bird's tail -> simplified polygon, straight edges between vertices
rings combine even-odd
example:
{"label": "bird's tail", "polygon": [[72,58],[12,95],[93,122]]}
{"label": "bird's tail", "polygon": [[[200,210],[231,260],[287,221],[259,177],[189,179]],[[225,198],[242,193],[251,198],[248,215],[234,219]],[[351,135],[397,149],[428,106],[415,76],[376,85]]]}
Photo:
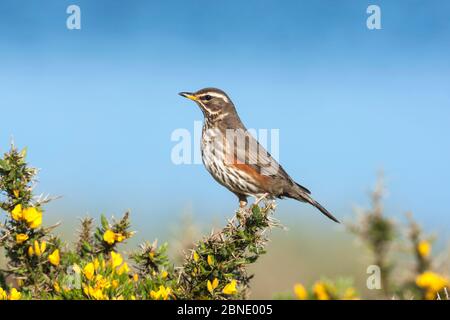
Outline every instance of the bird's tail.
{"label": "bird's tail", "polygon": [[309,203],[315,207],[326,216],[337,223],[340,223],[338,219],[337,219],[326,209],[319,203],[310,196],[310,194],[304,191],[300,188],[296,188],[295,192],[289,194],[289,197],[296,199],[296,200]]}

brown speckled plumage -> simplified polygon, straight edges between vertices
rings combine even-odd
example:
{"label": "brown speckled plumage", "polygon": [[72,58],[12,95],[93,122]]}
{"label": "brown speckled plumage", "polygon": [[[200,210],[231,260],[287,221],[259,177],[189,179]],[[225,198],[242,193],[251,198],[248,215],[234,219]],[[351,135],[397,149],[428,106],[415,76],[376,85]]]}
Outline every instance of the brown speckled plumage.
{"label": "brown speckled plumage", "polygon": [[278,163],[256,140],[247,130],[241,121],[236,111],[234,104],[226,93],[219,89],[213,88],[205,88],[193,93],[183,92],[180,95],[195,101],[203,112],[205,118],[202,135],[201,147],[203,164],[214,179],[235,194],[241,202],[245,203],[248,196],[258,197],[266,194],[270,197],[275,198],[287,197],[312,204],[333,221],[338,222],[336,218],[311,197],[309,190],[295,182]]}

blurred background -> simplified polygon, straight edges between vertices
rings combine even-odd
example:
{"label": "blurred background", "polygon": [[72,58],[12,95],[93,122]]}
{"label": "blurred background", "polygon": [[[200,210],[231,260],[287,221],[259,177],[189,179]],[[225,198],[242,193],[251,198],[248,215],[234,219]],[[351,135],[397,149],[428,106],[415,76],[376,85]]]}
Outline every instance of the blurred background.
{"label": "blurred background", "polygon": [[[30,164],[42,168],[37,192],[63,196],[46,207],[47,222],[62,221],[59,231],[66,240],[72,240],[79,217],[89,215],[98,218],[101,213],[118,216],[130,209],[136,236],[129,243],[130,248],[144,240],[172,241],[184,230],[183,217],[190,217],[198,229],[198,236],[223,225],[237,207],[236,197],[213,181],[201,164],[176,165],[171,162],[172,132],[181,127],[193,132],[194,122],[203,119],[196,105],[176,95],[181,91],[191,91],[210,86],[218,87],[230,94],[247,128],[280,129],[280,161],[291,176],[311,190],[316,198],[343,221],[353,218],[355,206],[369,206],[368,192],[375,183],[377,170],[384,170],[388,192],[385,204],[386,214],[402,221],[405,211],[412,211],[425,230],[439,235],[438,248],[447,245],[450,227],[449,184],[450,88],[450,4],[444,1],[399,0],[393,1],[277,1],[273,0],[223,1],[190,0],[186,1],[43,0],[39,1],[3,0],[0,5],[0,153],[8,150],[12,138],[19,147],[28,147]],[[307,205],[286,200],[279,201],[276,216],[289,230],[275,230],[266,255],[254,267],[253,298],[270,298],[276,292],[291,291],[293,282],[299,281],[308,284],[321,277],[352,276],[360,290],[364,290],[367,264],[365,252],[348,234]],[[368,30],[366,9],[371,3],[381,6],[382,30]],[[72,3],[81,7],[81,30],[66,29],[67,7]]]}

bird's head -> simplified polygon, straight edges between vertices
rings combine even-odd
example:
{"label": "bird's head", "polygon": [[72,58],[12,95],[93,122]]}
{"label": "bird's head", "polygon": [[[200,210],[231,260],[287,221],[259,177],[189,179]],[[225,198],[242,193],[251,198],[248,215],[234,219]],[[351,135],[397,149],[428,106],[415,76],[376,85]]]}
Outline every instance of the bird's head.
{"label": "bird's head", "polygon": [[210,120],[221,119],[229,115],[235,115],[236,113],[235,108],[231,100],[225,92],[219,89],[215,88],[205,88],[194,92],[180,92],[179,95],[189,99],[195,101],[202,111],[205,117]]}

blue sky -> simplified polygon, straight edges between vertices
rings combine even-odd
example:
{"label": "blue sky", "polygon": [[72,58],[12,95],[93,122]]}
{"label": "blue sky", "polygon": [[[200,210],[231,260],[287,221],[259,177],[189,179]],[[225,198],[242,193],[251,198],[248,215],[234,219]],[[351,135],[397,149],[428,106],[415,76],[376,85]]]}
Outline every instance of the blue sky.
{"label": "blue sky", "polygon": [[[130,208],[138,226],[162,224],[170,217],[172,223],[182,212],[192,211],[196,217],[212,221],[214,217],[230,216],[236,205],[234,196],[213,181],[201,165],[174,166],[169,155],[174,145],[169,136],[177,127],[192,130],[194,120],[201,120],[202,114],[195,105],[177,95],[179,91],[195,90],[207,86],[217,86],[229,93],[247,127],[280,129],[280,156],[283,166],[293,177],[313,191],[313,195],[338,217],[349,217],[355,204],[366,205],[368,191],[375,181],[377,169],[384,168],[389,189],[387,207],[390,214],[398,216],[409,209],[431,230],[447,235],[450,228],[449,180],[450,90],[450,5],[443,1],[283,1],[158,1],[39,1],[3,0],[0,4],[0,151],[5,151],[12,135],[18,146],[28,146],[31,163],[41,169],[39,191],[64,196],[47,209],[55,220],[73,219],[88,212],[95,217],[100,213],[117,214]],[[293,219],[301,222],[331,225],[311,208],[293,201],[282,201],[278,211],[282,219]],[[366,28],[366,9],[369,4],[379,4],[382,11],[382,30],[371,31]],[[82,14],[82,30],[66,30],[66,7],[71,4],[79,4]]]}

